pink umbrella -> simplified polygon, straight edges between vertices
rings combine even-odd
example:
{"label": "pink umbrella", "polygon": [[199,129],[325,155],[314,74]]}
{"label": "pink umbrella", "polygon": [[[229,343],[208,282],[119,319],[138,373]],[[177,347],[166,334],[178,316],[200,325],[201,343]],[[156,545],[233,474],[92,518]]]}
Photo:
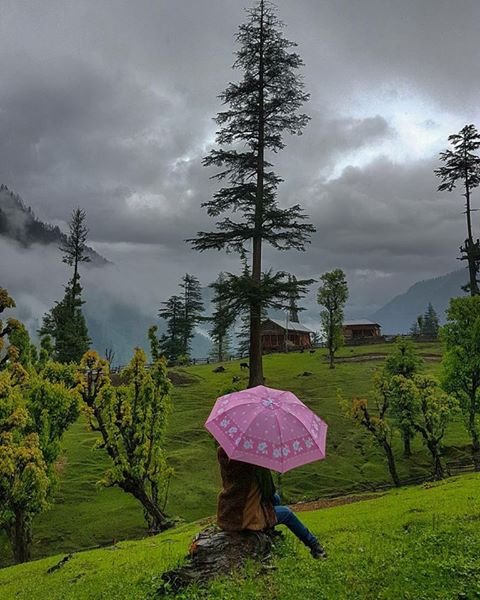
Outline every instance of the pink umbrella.
{"label": "pink umbrella", "polygon": [[206,429],[214,436],[230,458],[268,468],[283,473],[295,467],[325,458],[327,424],[308,408],[292,392],[273,389],[261,385],[256,387],[228,394],[218,398],[205,424]]}

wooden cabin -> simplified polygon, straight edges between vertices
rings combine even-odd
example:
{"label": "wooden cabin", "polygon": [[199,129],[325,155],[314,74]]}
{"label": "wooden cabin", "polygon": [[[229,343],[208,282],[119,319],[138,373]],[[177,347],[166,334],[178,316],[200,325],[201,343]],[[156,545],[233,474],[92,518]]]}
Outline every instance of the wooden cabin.
{"label": "wooden cabin", "polygon": [[313,347],[311,337],[313,332],[303,325],[298,322],[287,322],[269,318],[262,322],[261,340],[263,352],[283,352],[287,350],[299,350]]}
{"label": "wooden cabin", "polygon": [[343,332],[346,342],[350,341],[365,340],[370,340],[373,338],[381,338],[381,327],[379,324],[366,319],[360,319],[353,321],[345,321],[343,327]]}

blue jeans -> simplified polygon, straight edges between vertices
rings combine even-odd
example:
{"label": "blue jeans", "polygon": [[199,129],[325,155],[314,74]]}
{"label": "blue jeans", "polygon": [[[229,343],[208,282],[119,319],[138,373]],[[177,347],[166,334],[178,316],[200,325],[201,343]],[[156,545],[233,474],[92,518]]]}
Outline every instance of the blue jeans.
{"label": "blue jeans", "polygon": [[281,500],[279,495],[275,494],[273,498],[274,509],[277,517],[277,524],[283,524],[287,526],[293,534],[297,536],[306,546],[310,548],[318,542],[317,538],[307,529],[289,507],[281,505]]}

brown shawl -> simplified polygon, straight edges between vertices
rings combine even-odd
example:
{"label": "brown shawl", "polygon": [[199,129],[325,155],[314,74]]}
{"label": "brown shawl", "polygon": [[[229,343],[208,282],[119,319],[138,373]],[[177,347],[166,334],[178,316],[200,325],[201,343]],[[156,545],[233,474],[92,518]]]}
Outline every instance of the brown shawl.
{"label": "brown shawl", "polygon": [[217,451],[217,456],[220,466],[223,488],[218,497],[217,520],[218,526],[225,531],[237,531],[245,529],[254,530],[262,530],[276,525],[276,517],[272,503],[263,501],[256,477],[256,466],[246,463],[229,459],[224,450],[220,446]]}

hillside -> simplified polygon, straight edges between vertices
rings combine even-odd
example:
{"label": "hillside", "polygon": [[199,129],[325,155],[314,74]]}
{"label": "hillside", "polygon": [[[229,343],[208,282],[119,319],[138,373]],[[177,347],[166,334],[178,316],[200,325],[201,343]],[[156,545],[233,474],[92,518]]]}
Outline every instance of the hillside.
{"label": "hillside", "polygon": [[[475,599],[480,596],[480,498],[478,493],[480,476],[476,474],[391,492],[362,502],[301,514],[301,518],[323,542],[329,554],[327,561],[314,562],[300,543],[289,534],[276,550],[271,570],[260,571],[259,566],[252,564],[243,572],[216,581],[203,591],[190,589],[179,597],[191,600],[352,600],[381,599],[451,600],[455,598]],[[161,597],[156,594],[162,572],[175,566],[185,555],[192,536],[201,528],[201,524],[192,524],[137,542],[123,542],[107,548],[76,554],[52,574],[47,571],[64,559],[64,554],[0,571],[0,600],[6,600],[150,600]]]}
{"label": "hillside", "polygon": [[[50,244],[58,247],[66,241],[66,236],[58,227],[47,224],[37,218],[31,208],[26,206],[20,196],[9,190],[3,183],[0,187],[0,235],[17,242],[24,247],[28,248],[35,244],[49,245]],[[87,246],[87,254],[91,260],[91,264],[95,266],[105,266],[110,262],[91,248]]]}
{"label": "hillside", "polygon": [[[358,428],[344,416],[337,397],[369,396],[373,371],[381,364],[381,354],[391,352],[392,345],[376,346],[376,360],[361,361],[362,354],[372,351],[368,346],[355,348],[356,361],[339,363],[334,371],[329,369],[324,352],[286,355],[280,354],[267,356],[264,361],[267,383],[273,387],[291,389],[330,425],[326,460],[295,469],[283,476],[282,485],[285,499],[290,502],[373,490],[390,482],[384,457],[364,431]],[[131,497],[114,488],[105,489],[96,485],[109,463],[102,449],[94,449],[96,437],[81,418],[67,433],[64,440],[64,454],[61,461],[61,475],[54,506],[35,520],[33,553],[36,558],[60,552],[67,552],[111,543],[112,539],[118,540],[136,538],[146,534],[141,507]],[[174,408],[168,431],[168,461],[176,469],[170,485],[167,507],[169,514],[191,521],[208,516],[215,511],[219,483],[214,446],[203,424],[215,400],[231,382],[233,375],[240,375],[244,383],[247,375],[239,369],[238,360],[225,364],[226,373],[213,373],[211,365],[194,366],[176,371],[176,385],[173,391]],[[404,480],[414,477],[428,478],[430,471],[430,460],[420,438],[414,439],[412,460],[402,458],[401,439],[396,435],[394,443],[400,477]],[[468,437],[460,418],[450,426],[445,442],[445,457],[448,461],[469,458]],[[421,353],[439,353],[438,345],[423,344],[418,346]],[[439,362],[428,361],[425,368],[432,373],[438,373]],[[11,558],[5,546],[2,553],[0,537],[0,565]],[[352,358],[352,349],[344,348],[341,355],[345,358]],[[305,371],[313,372],[311,377],[298,377]]]}
{"label": "hillside", "polygon": [[430,301],[439,316],[441,322],[444,322],[444,315],[449,303],[450,299],[464,294],[461,288],[468,281],[468,273],[464,268],[439,277],[418,282],[413,285],[403,294],[397,296],[372,315],[371,319],[380,324],[384,334],[408,333],[417,316],[424,313]]}

